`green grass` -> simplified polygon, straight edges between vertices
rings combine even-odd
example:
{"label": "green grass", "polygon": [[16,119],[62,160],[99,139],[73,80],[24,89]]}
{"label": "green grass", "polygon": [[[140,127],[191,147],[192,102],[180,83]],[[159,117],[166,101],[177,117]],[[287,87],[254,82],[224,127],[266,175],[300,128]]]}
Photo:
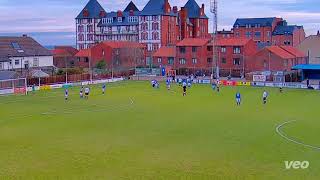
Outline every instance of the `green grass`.
{"label": "green grass", "polygon": [[[320,146],[320,130],[319,112],[320,92],[303,90],[293,90],[285,89],[284,93],[280,94],[278,89],[268,89],[270,95],[269,104],[263,106],[261,100],[263,89],[248,87],[222,87],[220,93],[213,92],[209,85],[196,85],[189,89],[187,97],[182,97],[181,88],[174,85],[172,91],[167,91],[162,83],[161,89],[152,89],[149,82],[123,82],[108,85],[106,96],[101,95],[101,89],[97,86],[92,89],[93,93],[89,100],[83,100],[78,97],[79,87],[70,89],[70,100],[65,103],[62,89],[38,92],[24,96],[16,96],[0,97],[0,179],[64,179],[68,180],[77,179],[185,179],[264,179],[268,180],[281,179],[320,179],[320,151],[307,148],[287,141],[279,136],[275,130],[276,126],[288,120],[297,120],[297,122],[289,124],[282,129],[287,135],[305,143],[316,146]],[[286,170],[284,161],[302,161],[306,160],[311,163],[308,169]],[[243,104],[240,108],[235,106],[235,94],[238,89],[243,95]]]}

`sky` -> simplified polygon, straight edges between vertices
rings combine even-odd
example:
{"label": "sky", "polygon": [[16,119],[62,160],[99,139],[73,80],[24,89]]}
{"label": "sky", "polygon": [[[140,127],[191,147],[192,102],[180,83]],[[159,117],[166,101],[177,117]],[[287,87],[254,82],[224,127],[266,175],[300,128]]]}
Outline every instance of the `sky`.
{"label": "sky", "polygon": [[[16,35],[27,34],[33,37],[44,45],[75,45],[75,18],[81,11],[89,0],[34,0],[30,1],[24,0],[0,0],[0,35]],[[320,0],[220,0],[218,6],[219,15],[218,20],[219,30],[225,29],[229,30],[237,18],[252,17],[281,17],[287,20],[289,24],[303,25],[307,35],[315,34],[320,28],[320,13],[319,9],[320,5]],[[122,11],[131,0],[98,0],[106,11],[116,11],[120,8]],[[205,5],[206,14],[211,17],[209,0],[196,0],[200,6],[203,2]],[[171,6],[183,7],[187,0],[169,0]],[[141,11],[148,0],[133,0]],[[210,25],[210,30],[212,29],[212,25]]]}

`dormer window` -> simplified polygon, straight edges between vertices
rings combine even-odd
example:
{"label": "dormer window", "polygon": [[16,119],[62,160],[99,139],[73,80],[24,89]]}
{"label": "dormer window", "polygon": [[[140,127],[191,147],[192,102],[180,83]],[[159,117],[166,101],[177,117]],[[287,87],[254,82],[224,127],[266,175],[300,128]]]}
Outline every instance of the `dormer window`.
{"label": "dormer window", "polygon": [[109,23],[108,24],[113,22],[113,18],[106,18],[102,19],[103,24],[105,23]]}
{"label": "dormer window", "polygon": [[128,21],[131,22],[138,22],[138,17],[136,16],[129,16]]}
{"label": "dormer window", "polygon": [[122,22],[122,17],[118,17],[118,22]]}

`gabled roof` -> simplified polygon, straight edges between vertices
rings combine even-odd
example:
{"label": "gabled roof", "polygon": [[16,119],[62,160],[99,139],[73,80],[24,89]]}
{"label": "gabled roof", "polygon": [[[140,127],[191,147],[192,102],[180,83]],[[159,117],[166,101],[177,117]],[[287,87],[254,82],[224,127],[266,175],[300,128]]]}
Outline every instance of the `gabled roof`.
{"label": "gabled roof", "polygon": [[206,39],[194,38],[186,38],[184,39],[178,43],[177,42],[177,46],[203,46],[207,44],[208,42],[209,44],[210,39]]}
{"label": "gabled roof", "polygon": [[130,12],[130,10],[136,11],[140,11],[139,10],[133,2],[131,1],[127,6],[124,11],[125,12]]}
{"label": "gabled roof", "polygon": [[217,45],[215,46],[243,46],[245,45],[251,41],[252,41],[251,39],[241,38],[227,38],[225,39],[218,39],[215,44]]}
{"label": "gabled roof", "polygon": [[189,19],[190,18],[208,18],[204,13],[204,16],[200,16],[200,13],[201,9],[195,0],[188,0],[188,2],[186,3],[184,7],[187,9]]}
{"label": "gabled roof", "polygon": [[78,53],[78,50],[74,48],[71,46],[56,46],[54,50],[52,50],[53,55],[57,57],[60,56],[73,56]]}
{"label": "gabled roof", "polygon": [[295,57],[295,56],[285,50],[278,46],[270,46],[265,48],[270,51],[272,53],[284,59],[294,59]]}
{"label": "gabled roof", "polygon": [[302,26],[290,25],[284,26],[278,25],[273,32],[273,35],[293,35],[294,31],[297,29],[303,28]]}
{"label": "gabled roof", "polygon": [[[79,15],[75,18],[78,19],[95,18],[100,18],[100,13],[103,12],[105,13],[105,11],[98,1],[96,0],[90,0],[86,5]],[[84,16],[84,12],[86,11],[88,12],[88,16]]]}
{"label": "gabled roof", "polygon": [[291,46],[281,46],[281,48],[290,53],[296,57],[299,58],[303,58],[307,56],[303,53],[303,52],[296,48]]}
{"label": "gabled roof", "polygon": [[236,26],[242,27],[246,27],[246,25],[253,25],[253,26],[257,24],[258,24],[262,27],[272,27],[273,22],[277,19],[275,17],[271,17],[269,18],[238,18],[234,24],[234,28]]}
{"label": "gabled roof", "polygon": [[153,55],[153,57],[175,57],[176,55],[176,48],[174,47],[163,46],[157,50]]}
{"label": "gabled roof", "polygon": [[145,16],[154,15],[170,15],[175,16],[175,15],[172,11],[168,14],[165,14],[164,5],[165,7],[165,0],[149,0],[149,1],[146,5],[141,12],[141,15]]}
{"label": "gabled roof", "polygon": [[75,56],[78,57],[91,57],[91,49],[83,49],[79,51]]}
{"label": "gabled roof", "polygon": [[52,56],[52,53],[37,42],[32,38],[30,37],[1,37],[0,35],[0,57],[19,57],[40,56]]}

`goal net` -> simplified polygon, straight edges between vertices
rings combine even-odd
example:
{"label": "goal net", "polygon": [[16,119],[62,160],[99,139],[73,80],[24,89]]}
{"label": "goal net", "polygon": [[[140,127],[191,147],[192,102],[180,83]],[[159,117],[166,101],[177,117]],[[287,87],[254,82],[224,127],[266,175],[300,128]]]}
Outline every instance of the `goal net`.
{"label": "goal net", "polygon": [[27,82],[26,78],[21,78],[19,79],[14,79],[4,80],[0,80],[0,95],[17,94],[21,94],[26,95],[27,93]]}

